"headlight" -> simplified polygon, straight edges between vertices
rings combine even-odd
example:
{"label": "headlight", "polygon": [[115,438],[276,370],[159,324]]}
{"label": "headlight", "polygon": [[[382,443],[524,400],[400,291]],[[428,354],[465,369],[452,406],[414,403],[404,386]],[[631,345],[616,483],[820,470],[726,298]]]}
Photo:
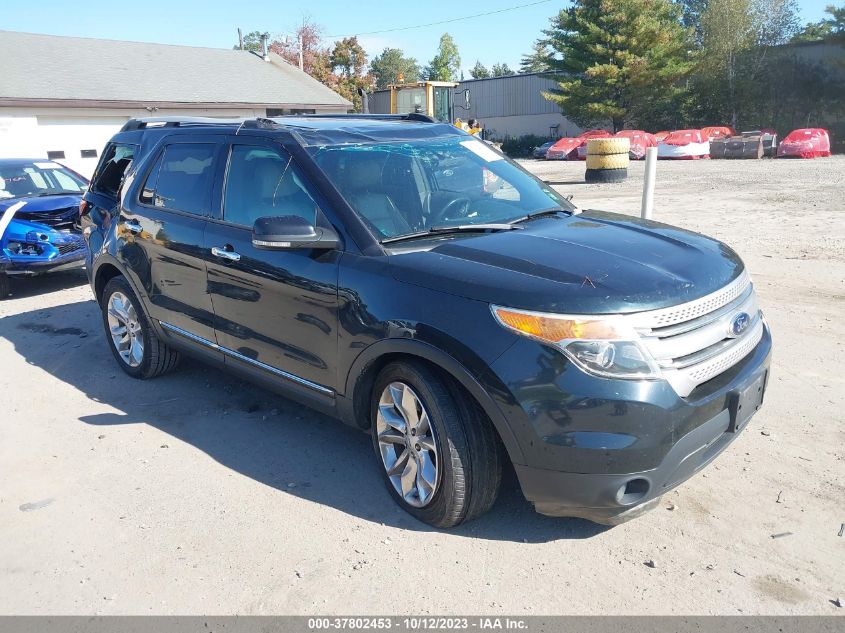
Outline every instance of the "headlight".
{"label": "headlight", "polygon": [[604,377],[633,379],[660,378],[659,368],[639,340],[639,336],[631,326],[618,317],[568,316],[518,310],[491,305],[494,316],[501,325],[517,333],[554,346],[587,372]]}

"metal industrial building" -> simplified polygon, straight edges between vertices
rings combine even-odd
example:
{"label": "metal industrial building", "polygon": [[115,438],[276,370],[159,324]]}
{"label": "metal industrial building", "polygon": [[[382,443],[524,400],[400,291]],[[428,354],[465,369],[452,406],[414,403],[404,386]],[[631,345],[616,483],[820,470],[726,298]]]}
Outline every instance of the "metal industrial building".
{"label": "metal industrial building", "polygon": [[[469,111],[455,105],[454,116],[467,120],[473,118],[480,120],[485,130],[485,137],[500,141],[507,137],[518,137],[531,134],[551,138],[576,135],[582,131],[578,126],[562,115],[559,107],[543,97],[542,92],[556,88],[555,81],[539,73],[528,73],[506,76],[462,81],[455,89],[456,96],[468,88],[471,94]],[[390,113],[390,91],[382,90],[372,94],[369,99],[369,110],[374,113]],[[455,103],[461,103],[463,99],[455,98]]]}

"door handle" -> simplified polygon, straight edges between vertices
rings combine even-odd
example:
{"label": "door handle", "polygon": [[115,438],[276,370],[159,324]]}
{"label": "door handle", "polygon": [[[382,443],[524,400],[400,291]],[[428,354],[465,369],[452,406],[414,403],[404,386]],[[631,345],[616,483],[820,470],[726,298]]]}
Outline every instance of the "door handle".
{"label": "door handle", "polygon": [[225,247],[212,247],[211,252],[214,256],[230,261],[235,262],[239,261],[241,257],[239,253],[229,250]]}
{"label": "door handle", "polygon": [[137,221],[127,221],[123,222],[122,226],[131,233],[136,235],[141,233],[143,229]]}

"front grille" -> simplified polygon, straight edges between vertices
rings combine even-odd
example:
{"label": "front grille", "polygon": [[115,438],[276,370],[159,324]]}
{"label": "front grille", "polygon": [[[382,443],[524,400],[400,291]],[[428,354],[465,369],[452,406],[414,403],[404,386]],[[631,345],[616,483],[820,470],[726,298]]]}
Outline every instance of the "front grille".
{"label": "front grille", "polygon": [[19,211],[16,215],[17,218],[45,225],[57,230],[66,230],[72,228],[76,217],[78,213],[78,208],[74,207],[66,207],[68,208],[39,212],[27,212]]}
{"label": "front grille", "polygon": [[62,256],[81,250],[85,248],[85,244],[84,239],[80,236],[71,234],[66,236],[67,241],[57,244],[53,244],[58,251],[60,256]]}
{"label": "front grille", "polygon": [[[749,276],[745,272],[723,289],[691,302],[670,308],[635,314],[629,317],[641,337],[643,343],[657,363],[666,379],[680,396],[686,397],[699,385],[717,376],[736,364],[751,352],[762,338],[764,329],[763,320]],[[731,326],[736,316],[743,312],[749,315],[749,324],[739,336],[732,335]]]}

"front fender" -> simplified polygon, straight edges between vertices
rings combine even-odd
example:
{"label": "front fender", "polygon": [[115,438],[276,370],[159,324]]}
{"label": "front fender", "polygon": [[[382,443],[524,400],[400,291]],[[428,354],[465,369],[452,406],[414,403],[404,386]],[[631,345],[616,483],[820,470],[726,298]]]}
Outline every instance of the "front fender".
{"label": "front fender", "polygon": [[360,420],[360,414],[366,411],[370,401],[362,396],[370,391],[366,381],[375,378],[368,369],[376,362],[388,355],[400,355],[419,358],[435,365],[450,375],[474,397],[494,425],[513,463],[524,464],[523,451],[510,425],[490,393],[507,389],[491,371],[485,371],[482,375],[477,377],[451,355],[429,343],[413,339],[398,339],[390,338],[373,343],[360,353],[351,366],[345,382],[345,402],[348,409],[341,414],[347,419]]}

